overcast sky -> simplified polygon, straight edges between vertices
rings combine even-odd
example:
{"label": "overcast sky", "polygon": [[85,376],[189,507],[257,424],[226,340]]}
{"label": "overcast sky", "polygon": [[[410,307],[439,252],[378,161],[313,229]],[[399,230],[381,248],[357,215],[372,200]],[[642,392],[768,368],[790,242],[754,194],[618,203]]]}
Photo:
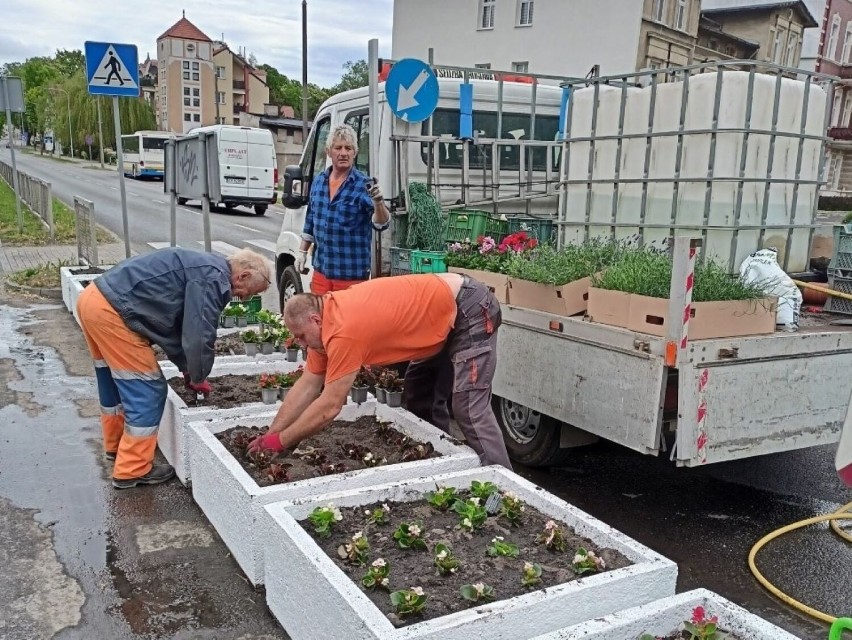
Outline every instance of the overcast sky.
{"label": "overcast sky", "polygon": [[[0,65],[36,56],[52,55],[56,49],[82,49],[86,40],[136,44],[141,62],[149,52],[155,58],[155,39],[181,18],[181,10],[185,10],[187,18],[212,39],[224,38],[233,51],[245,46],[247,54],[253,52],[260,64],[268,63],[291,78],[301,79],[301,0],[260,0],[225,2],[221,0],[139,0],[132,2],[125,0],[0,0],[2,19],[0,23]],[[390,57],[393,0],[308,0],[309,62],[309,81],[322,86],[331,86],[340,79],[343,62],[366,57],[368,39],[379,38],[381,55]]]}

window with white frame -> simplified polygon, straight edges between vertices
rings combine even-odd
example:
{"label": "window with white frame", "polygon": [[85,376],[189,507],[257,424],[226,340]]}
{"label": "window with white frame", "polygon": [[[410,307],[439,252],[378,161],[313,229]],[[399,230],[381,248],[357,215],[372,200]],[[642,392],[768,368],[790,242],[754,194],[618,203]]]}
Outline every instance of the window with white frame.
{"label": "window with white frame", "polygon": [[840,175],[842,167],[842,153],[838,153],[833,156],[831,171],[832,174],[831,183],[833,189],[836,190],[839,188],[840,180]]}
{"label": "window with white frame", "polygon": [[494,16],[496,0],[480,0],[480,4],[479,29],[494,29]]}
{"label": "window with white frame", "polygon": [[220,104],[225,104],[225,92],[217,92],[217,102]]}
{"label": "window with white frame", "polygon": [[850,63],[850,55],[852,55],[852,20],[847,24],[845,32],[844,40],[840,62],[844,64]]}
{"label": "window with white frame", "polygon": [[528,26],[532,25],[533,19],[534,0],[519,0],[518,7],[518,26]]}
{"label": "window with white frame", "polygon": [[520,73],[528,73],[529,69],[529,61],[521,61],[519,62],[512,62],[511,65],[512,71]]}
{"label": "window with white frame", "polygon": [[840,120],[838,126],[845,128],[850,127],[850,118],[852,118],[852,92],[847,92],[844,102],[844,106],[841,119]]}
{"label": "window with white frame", "polygon": [[659,22],[664,22],[666,0],[654,0],[652,11],[652,20]]}
{"label": "window with white frame", "polygon": [[782,29],[777,29],[775,35],[771,60],[779,65],[783,63],[784,44],[786,39],[786,30]]}
{"label": "window with white frame", "polygon": [[217,66],[216,69],[216,76],[221,79],[221,78],[225,78],[225,67],[221,66]]}
{"label": "window with white frame", "polygon": [[676,0],[676,6],[674,28],[680,30],[685,30],[688,19],[688,0]]}
{"label": "window with white frame", "polygon": [[787,49],[784,64],[789,67],[795,67],[797,62],[797,55],[799,39],[797,34],[790,32],[787,43]]}
{"label": "window with white frame", "polygon": [[835,14],[832,19],[832,23],[830,28],[829,35],[824,54],[827,59],[837,60],[837,49],[840,26],[840,18],[839,14]]}
{"label": "window with white frame", "polygon": [[838,126],[838,123],[840,115],[841,97],[840,92],[837,92],[834,97],[832,113],[831,122],[831,126],[834,127]]}

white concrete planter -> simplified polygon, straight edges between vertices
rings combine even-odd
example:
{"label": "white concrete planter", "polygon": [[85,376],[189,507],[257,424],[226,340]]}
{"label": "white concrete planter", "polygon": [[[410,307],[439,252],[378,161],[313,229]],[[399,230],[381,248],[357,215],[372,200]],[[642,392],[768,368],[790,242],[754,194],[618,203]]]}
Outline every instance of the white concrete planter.
{"label": "white concrete planter", "polygon": [[739,640],[796,640],[797,637],[753,614],[713,592],[699,589],[661,599],[648,604],[617,612],[599,619],[592,620],[538,637],[534,640],[636,640],[644,633],[663,636],[670,635],[680,628],[682,621],[691,619],[693,609],[698,606],[704,607],[706,616],[716,615],[719,619],[719,629],[732,633]]}
{"label": "white concrete planter", "polygon": [[[615,611],[647,603],[674,594],[677,572],[676,564],[502,467],[491,466],[432,477],[314,497],[265,507],[270,517],[262,522],[270,529],[265,533],[267,604],[293,640],[312,640],[316,638],[345,638],[349,640],[472,640],[524,640]],[[599,545],[616,549],[635,564],[508,599],[472,608],[397,629],[348,576],[319,547],[297,521],[306,518],[314,508],[331,502],[340,507],[360,506],[376,502],[416,501],[437,485],[468,489],[472,480],[492,481],[502,489],[513,491],[523,500],[543,513],[567,524]]]}
{"label": "white concrete planter", "polygon": [[[60,267],[60,283],[63,301],[70,312],[74,313],[74,307],[76,303],[76,297],[74,300],[74,306],[72,306],[72,283],[84,280],[92,280],[98,278],[101,274],[79,274],[74,271],[80,268],[87,268],[80,265],[76,266],[64,267]],[[107,270],[115,265],[98,265],[98,267]]]}
{"label": "white concrete planter", "polygon": [[[270,411],[271,406],[262,404],[259,387],[256,401],[228,409],[220,409],[208,407],[190,407],[169,387],[163,415],[159,426],[158,439],[158,446],[168,461],[175,469],[176,474],[183,484],[190,485],[190,468],[189,451],[186,438],[186,426],[189,422],[197,420],[211,420],[250,415]],[[215,388],[215,377],[232,374],[238,375],[249,374],[257,375],[267,372],[287,372],[295,370],[299,363],[290,363],[285,360],[227,362],[227,358],[217,358],[209,377]],[[169,362],[161,362],[161,368],[167,380],[181,376],[177,368]]]}
{"label": "white concrete planter", "polygon": [[77,306],[77,301],[84,288],[81,281],[89,278],[74,278],[69,281],[69,300],[70,310],[79,327],[80,325],[80,321],[76,306]]}
{"label": "white concrete planter", "polygon": [[268,527],[258,527],[258,523],[267,518],[263,511],[264,504],[310,497],[314,495],[478,467],[479,457],[468,447],[456,444],[437,428],[400,409],[389,409],[372,399],[364,404],[346,404],[337,419],[352,420],[364,415],[373,415],[393,422],[398,430],[420,441],[431,442],[442,457],[351,471],[340,474],[307,479],[280,485],[259,487],[214,435],[236,426],[267,426],[276,413],[272,412],[224,420],[191,423],[188,430],[189,448],[193,479],[192,486],[193,497],[220,535],[251,582],[256,585],[264,582],[264,565],[263,548],[270,542],[262,534]]}

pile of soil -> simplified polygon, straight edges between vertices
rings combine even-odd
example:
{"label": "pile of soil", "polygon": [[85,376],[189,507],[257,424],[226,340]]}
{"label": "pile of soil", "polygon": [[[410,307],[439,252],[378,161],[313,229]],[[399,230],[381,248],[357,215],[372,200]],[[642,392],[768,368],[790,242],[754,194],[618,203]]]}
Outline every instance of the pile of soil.
{"label": "pile of soil", "polygon": [[101,274],[105,273],[107,271],[105,269],[98,267],[73,267],[68,270],[74,275]]}
{"label": "pile of soil", "polygon": [[230,374],[209,379],[213,392],[206,398],[202,400],[197,400],[195,391],[187,388],[182,375],[168,380],[169,385],[189,407],[213,407],[221,409],[236,407],[249,403],[261,401],[261,391],[259,385],[259,375],[238,375]]}
{"label": "pile of soil", "polygon": [[[245,355],[245,350],[244,345],[238,333],[218,337],[215,344],[215,356]],[[151,345],[158,360],[166,360],[168,359],[164,351],[158,345]]]}
{"label": "pile of soil", "polygon": [[[379,423],[373,415],[359,417],[354,421],[334,421],[326,428],[301,443],[294,452],[276,456],[251,459],[246,454],[248,443],[267,432],[267,428],[237,426],[215,435],[260,487],[367,468],[363,458],[368,452],[379,462],[373,466],[382,466],[417,459],[431,458],[441,456],[430,445],[413,440],[387,424]],[[270,477],[269,465],[281,465],[286,473],[286,479]]]}
{"label": "pile of soil", "polygon": [[[564,523],[556,522],[565,529],[566,552],[553,552],[535,541],[551,518],[526,504],[522,526],[513,528],[507,520],[499,516],[489,516],[483,527],[470,534],[459,527],[459,514],[452,511],[438,511],[424,499],[415,502],[389,503],[388,523],[384,525],[367,524],[365,512],[381,507],[381,503],[341,509],[343,520],[334,524],[330,538],[318,537],[308,519],[300,522],[318,545],[362,590],[396,627],[401,627],[480,605],[463,598],[460,593],[461,586],[481,582],[494,588],[495,601],[504,600],[536,590],[580,579],[570,566],[576,550],[582,547],[604,559],[607,571],[631,565],[631,561],[615,549],[601,548],[586,538],[578,535]],[[389,563],[389,590],[364,588],[361,581],[369,566],[353,566],[338,556],[338,547],[349,542],[356,532],[363,532],[370,544],[368,564],[381,557]],[[389,597],[390,592],[421,586],[428,599],[421,614],[399,618]],[[400,549],[392,534],[401,523],[422,522],[427,550]],[[436,543],[446,543],[461,564],[455,574],[441,576],[434,565]],[[487,557],[486,550],[495,536],[502,536],[505,542],[518,545],[519,557]],[[520,582],[525,561],[542,566],[541,582],[532,588],[526,588]],[[462,498],[469,497],[469,492],[458,492]]]}

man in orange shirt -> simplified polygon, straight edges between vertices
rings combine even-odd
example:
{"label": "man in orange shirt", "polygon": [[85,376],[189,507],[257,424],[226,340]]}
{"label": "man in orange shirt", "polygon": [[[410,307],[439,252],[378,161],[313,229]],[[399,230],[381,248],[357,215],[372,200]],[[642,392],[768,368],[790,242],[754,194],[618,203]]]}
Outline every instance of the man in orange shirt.
{"label": "man in orange shirt", "polygon": [[287,395],[267,434],[252,442],[252,449],[290,450],[332,422],[344,405],[353,382],[362,365],[384,365],[411,360],[415,373],[420,361],[427,367],[435,357],[447,364],[438,368],[438,380],[431,386],[422,384],[406,393],[424,396],[430,404],[436,387],[443,388],[442,381],[451,379],[454,415],[469,445],[478,453],[483,464],[498,464],[511,468],[503,437],[491,407],[491,385],[496,366],[497,331],[501,322],[500,306],[493,294],[481,283],[460,274],[427,274],[376,279],[325,295],[299,294],[286,303],[283,320],[295,337],[309,348],[305,373]]}

